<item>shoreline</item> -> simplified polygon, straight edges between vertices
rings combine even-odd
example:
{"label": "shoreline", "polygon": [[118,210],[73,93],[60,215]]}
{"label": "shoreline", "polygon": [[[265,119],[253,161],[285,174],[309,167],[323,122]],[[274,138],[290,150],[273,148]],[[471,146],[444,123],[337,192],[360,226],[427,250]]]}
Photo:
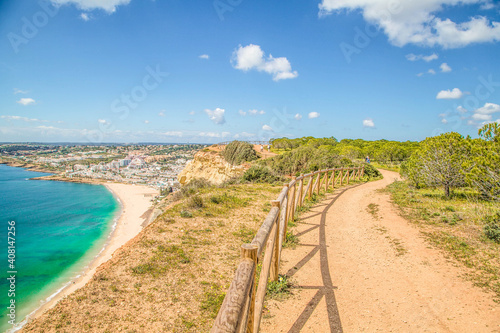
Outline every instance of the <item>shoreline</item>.
{"label": "shoreline", "polygon": [[43,304],[26,316],[26,318],[9,332],[14,332],[20,330],[26,323],[39,317],[48,310],[54,307],[59,301],[87,284],[96,273],[97,268],[112,258],[114,252],[127,243],[141,232],[144,227],[151,221],[153,207],[150,201],[159,191],[143,185],[138,185],[115,183],[105,183],[101,182],[96,184],[104,185],[110,191],[121,206],[120,215],[114,219],[116,226],[111,231],[105,243],[98,253],[83,269],[79,274],[47,298]]}

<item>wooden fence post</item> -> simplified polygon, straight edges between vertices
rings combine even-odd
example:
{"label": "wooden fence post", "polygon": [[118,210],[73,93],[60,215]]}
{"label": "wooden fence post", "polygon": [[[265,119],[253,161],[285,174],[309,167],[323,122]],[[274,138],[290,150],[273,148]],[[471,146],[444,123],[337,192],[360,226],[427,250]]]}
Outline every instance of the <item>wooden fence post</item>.
{"label": "wooden fence post", "polygon": [[347,185],[349,185],[351,174],[351,170],[350,166],[347,170]]}
{"label": "wooden fence post", "polygon": [[[250,300],[250,305],[247,316],[248,320],[246,324],[246,333],[253,333],[254,323],[255,296],[256,288],[256,268],[253,275],[251,291]],[[243,244],[241,247],[241,259],[250,259],[255,263],[255,267],[257,267],[257,263],[258,257],[257,259],[258,246],[254,244]]]}
{"label": "wooden fence post", "polygon": [[344,185],[343,184],[344,168],[342,167],[340,171],[340,186]]}
{"label": "wooden fence post", "polygon": [[270,276],[271,281],[277,281],[278,279],[279,272],[280,254],[280,246],[279,242],[280,236],[280,217],[281,205],[280,201],[276,200],[274,200],[270,203],[272,203],[272,207],[277,207],[278,209],[277,221],[276,222],[275,221],[277,230],[276,231],[276,239],[274,245],[274,249],[271,250],[275,253],[273,253],[273,260],[271,265],[271,269]]}
{"label": "wooden fence post", "polygon": [[293,194],[291,197],[291,211],[289,216],[292,216],[290,217],[293,221],[295,217],[296,199],[296,187],[297,189],[296,181],[296,176],[292,176],[292,180],[295,180],[295,182],[293,188]]}
{"label": "wooden fence post", "polygon": [[325,173],[325,192],[329,191],[328,190],[329,183],[328,168]]}
{"label": "wooden fence post", "polygon": [[289,185],[288,183],[283,186],[288,188],[286,200],[285,216],[284,221],[283,239],[282,243],[284,243],[286,238],[287,227],[288,223],[289,216],[290,198],[290,194],[291,188],[290,190]]}
{"label": "wooden fence post", "polygon": [[322,178],[321,180],[322,175],[322,171],[320,169],[318,175],[318,180],[317,184],[316,193],[319,195],[322,182]]}
{"label": "wooden fence post", "polygon": [[300,177],[301,177],[300,182],[299,190],[298,205],[296,206],[301,207],[302,205],[303,188],[303,186],[304,174],[301,174]]}
{"label": "wooden fence post", "polygon": [[308,198],[310,199],[312,198],[313,184],[314,174],[313,172],[309,178],[308,187]]}

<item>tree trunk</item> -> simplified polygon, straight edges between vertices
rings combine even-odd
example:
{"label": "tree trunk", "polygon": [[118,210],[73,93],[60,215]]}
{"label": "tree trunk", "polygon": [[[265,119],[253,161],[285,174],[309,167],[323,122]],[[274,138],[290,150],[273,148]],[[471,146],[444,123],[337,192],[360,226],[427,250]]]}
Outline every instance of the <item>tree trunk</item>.
{"label": "tree trunk", "polygon": [[449,185],[445,185],[445,195],[448,199],[450,195],[450,187]]}

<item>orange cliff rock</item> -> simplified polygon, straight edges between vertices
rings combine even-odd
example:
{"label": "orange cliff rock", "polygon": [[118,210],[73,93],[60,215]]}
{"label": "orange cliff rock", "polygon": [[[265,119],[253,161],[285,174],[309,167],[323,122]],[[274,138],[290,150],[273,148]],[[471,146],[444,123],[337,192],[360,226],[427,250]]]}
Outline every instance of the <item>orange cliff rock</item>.
{"label": "orange cliff rock", "polygon": [[210,182],[215,185],[219,185],[231,178],[240,176],[249,168],[249,164],[245,164],[237,166],[232,165],[225,160],[218,152],[212,151],[198,151],[195,155],[193,160],[186,165],[186,166],[177,177],[180,183],[183,185],[196,178],[201,178]]}

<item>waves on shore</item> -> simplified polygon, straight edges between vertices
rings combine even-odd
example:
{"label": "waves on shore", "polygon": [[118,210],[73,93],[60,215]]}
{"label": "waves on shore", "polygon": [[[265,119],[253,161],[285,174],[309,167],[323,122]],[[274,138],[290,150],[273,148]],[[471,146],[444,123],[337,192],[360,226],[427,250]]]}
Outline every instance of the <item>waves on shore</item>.
{"label": "waves on shore", "polygon": [[[120,208],[120,204],[104,186],[59,182],[27,180],[44,174],[6,166],[0,164],[0,203],[0,226],[1,245],[7,255],[8,244],[7,233],[8,221],[16,221],[15,248],[16,252],[15,271],[16,269],[15,297],[8,297],[9,283],[6,278],[0,280],[0,331],[4,331],[12,327],[8,322],[7,307],[14,298],[16,306],[16,322],[21,322],[24,317],[44,303],[50,300],[72,280],[77,277],[102,249],[116,223]],[[6,276],[9,269],[6,254],[2,270]]]}

